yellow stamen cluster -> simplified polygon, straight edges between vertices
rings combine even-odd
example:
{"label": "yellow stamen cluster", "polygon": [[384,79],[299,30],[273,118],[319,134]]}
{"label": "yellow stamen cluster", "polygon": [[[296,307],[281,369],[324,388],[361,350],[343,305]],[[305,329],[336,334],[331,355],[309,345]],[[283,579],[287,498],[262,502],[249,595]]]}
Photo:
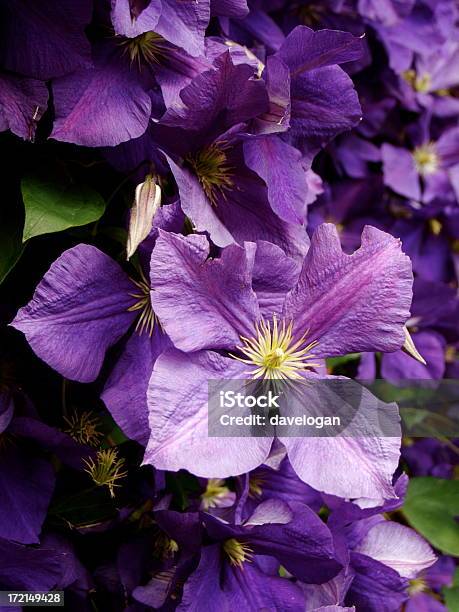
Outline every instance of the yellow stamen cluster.
{"label": "yellow stamen cluster", "polygon": [[431,86],[431,78],[430,74],[426,73],[421,76],[418,75],[415,70],[410,69],[402,73],[403,78],[411,87],[415,91],[421,93],[425,93],[429,91]]}
{"label": "yellow stamen cluster", "polygon": [[442,231],[443,227],[442,222],[437,219],[434,218],[430,219],[428,224],[430,230],[433,235],[438,236]]}
{"label": "yellow stamen cluster", "polygon": [[151,305],[150,292],[150,285],[141,271],[141,280],[137,281],[138,280],[131,279],[134,284],[139,288],[140,292],[129,294],[133,297],[137,299],[136,303],[129,307],[127,311],[140,311],[140,315],[137,321],[135,329],[141,335],[146,330],[150,336],[152,335],[156,321],[156,317]]}
{"label": "yellow stamen cluster", "polygon": [[301,371],[319,366],[309,360],[315,356],[310,352],[318,343],[314,341],[306,345],[305,340],[308,332],[295,342],[293,338],[293,322],[289,322],[288,326],[284,320],[280,325],[274,315],[272,323],[263,320],[256,324],[257,337],[251,339],[240,336],[244,346],[236,347],[246,358],[239,357],[234,355],[232,357],[244,363],[256,366],[255,370],[250,373],[253,379],[301,379]]}
{"label": "yellow stamen cluster", "polygon": [[266,480],[260,476],[250,476],[249,483],[249,497],[254,498],[260,497],[262,494],[262,486]]}
{"label": "yellow stamen cluster", "polygon": [[64,431],[70,435],[73,439],[82,444],[93,446],[97,446],[104,435],[98,429],[101,424],[99,418],[91,413],[86,411],[80,414],[76,410],[70,417],[64,417],[64,420],[68,426]]}
{"label": "yellow stamen cluster", "polygon": [[119,44],[123,47],[124,53],[128,55],[132,64],[136,63],[140,71],[142,64],[150,65],[159,64],[164,59],[166,52],[165,39],[157,33],[149,31],[137,36],[133,38],[127,38],[122,40]]}
{"label": "yellow stamen cluster", "polygon": [[253,554],[252,550],[247,543],[240,542],[234,538],[230,538],[223,543],[223,549],[229,559],[231,565],[235,566],[241,569],[244,562],[251,562]]}
{"label": "yellow stamen cluster", "polygon": [[294,11],[298,18],[300,22],[304,25],[310,26],[314,26],[320,23],[324,14],[326,9],[318,4],[310,4],[304,5],[304,4],[296,7]]}
{"label": "yellow stamen cluster", "polygon": [[175,553],[179,551],[179,547],[176,541],[168,537],[164,532],[160,532],[155,540],[153,549],[154,548],[153,552],[156,557],[164,560],[173,557]]}
{"label": "yellow stamen cluster", "polygon": [[202,509],[207,510],[211,508],[219,507],[219,501],[227,496],[230,492],[229,488],[225,485],[225,481],[222,479],[218,479],[212,478],[208,480],[206,489],[201,496],[201,505]]}
{"label": "yellow stamen cluster", "polygon": [[216,142],[194,154],[188,155],[185,160],[193,169],[205,193],[214,206],[219,192],[225,198],[225,191],[232,189],[233,185],[232,172],[232,168],[228,162],[225,143],[220,143]]}
{"label": "yellow stamen cluster", "polygon": [[114,497],[114,488],[120,486],[117,481],[121,479],[127,475],[127,471],[123,471],[124,459],[118,457],[118,453],[115,447],[97,452],[96,462],[91,458],[84,460],[87,467],[85,470],[91,477],[94,482],[97,486],[107,486],[112,497]]}
{"label": "yellow stamen cluster", "polygon": [[418,578],[410,580],[408,590],[408,594],[412,595],[426,591],[428,588],[428,586],[425,579],[421,577],[422,578]]}
{"label": "yellow stamen cluster", "polygon": [[440,163],[440,159],[436,149],[436,146],[434,142],[429,142],[415,148],[412,154],[415,166],[418,173],[422,176],[433,174],[438,170]]}

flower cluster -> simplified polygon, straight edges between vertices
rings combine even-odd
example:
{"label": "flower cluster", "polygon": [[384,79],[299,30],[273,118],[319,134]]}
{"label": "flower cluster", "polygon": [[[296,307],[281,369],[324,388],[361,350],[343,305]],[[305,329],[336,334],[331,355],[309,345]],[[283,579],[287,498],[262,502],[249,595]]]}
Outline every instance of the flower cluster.
{"label": "flower cluster", "polygon": [[[382,381],[392,389],[382,407],[387,418],[398,413],[393,400],[412,399],[402,388],[414,380],[428,392],[459,375],[459,9],[455,0],[92,0],[11,1],[0,6],[0,127],[7,171],[0,254],[0,590],[64,591],[68,610],[254,610],[398,612],[439,611],[459,599],[454,557],[459,554],[457,469],[459,450],[453,433],[424,439],[398,434],[298,437],[278,428],[267,435],[217,437],[209,432],[209,382],[243,380],[253,385],[301,387],[308,402],[317,407],[314,382]],[[359,386],[358,407],[379,402],[367,387]],[[17,230],[22,225],[21,197],[26,210],[22,245]],[[443,516],[437,507],[435,487],[442,491]],[[411,418],[417,425],[423,417],[420,409]]]}

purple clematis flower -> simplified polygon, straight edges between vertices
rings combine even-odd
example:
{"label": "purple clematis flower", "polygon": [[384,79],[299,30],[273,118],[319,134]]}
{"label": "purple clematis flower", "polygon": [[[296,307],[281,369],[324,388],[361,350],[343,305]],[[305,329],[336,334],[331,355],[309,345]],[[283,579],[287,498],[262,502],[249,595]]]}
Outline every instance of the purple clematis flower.
{"label": "purple clematis flower", "polygon": [[406,612],[416,612],[419,610],[425,610],[429,612],[447,612],[447,608],[436,599],[438,592],[443,587],[452,585],[456,567],[453,558],[444,556],[438,558],[435,564],[420,573],[416,579],[412,580],[409,589],[410,598],[406,605]]}
{"label": "purple clematis flower", "polygon": [[[190,46],[176,41],[190,39],[186,34],[177,37],[169,36],[157,29],[145,18],[132,21],[129,11],[129,5],[127,1],[115,2],[112,14],[113,26],[102,10],[96,22],[107,34],[94,40],[92,50],[92,64],[53,80],[52,86],[55,111],[55,120],[51,137],[57,140],[89,146],[113,146],[142,136],[148,127],[152,114],[160,116],[166,108],[157,101],[159,91],[164,103],[168,105],[177,100],[179,91],[202,71],[209,68],[212,63],[204,57],[204,39],[191,47],[195,52],[202,48],[201,56],[194,57],[187,52]],[[145,16],[151,10],[170,12],[174,10],[188,12],[209,10],[206,0],[189,4],[171,0],[171,5],[154,1],[141,13]],[[177,25],[182,23],[169,14],[163,21],[175,32],[179,32]],[[119,25],[126,20],[131,24],[137,34]],[[109,34],[114,27],[115,33]]]}
{"label": "purple clematis flower", "polygon": [[[300,378],[314,368],[318,359],[371,347],[385,352],[397,350],[404,342],[403,326],[409,315],[412,280],[411,267],[397,240],[374,228],[366,227],[362,235],[362,247],[351,256],[343,254],[335,227],[324,224],[317,229],[300,273],[296,264],[274,245],[264,243],[227,246],[220,259],[206,261],[209,246],[202,236],[185,237],[161,232],[152,259],[152,303],[161,322],[176,348],[165,352],[156,362],[148,392],[151,434],[144,461],[161,469],[176,470],[183,468],[204,477],[224,477],[249,471],[267,461],[273,438],[210,438],[207,431],[207,380],[216,378],[243,379],[250,377],[276,379]],[[317,490],[349,498],[366,498],[374,501],[393,496],[391,480],[398,458],[398,439],[288,438],[280,439],[286,448],[293,468],[300,478]],[[354,469],[360,458],[365,465]],[[221,351],[231,351],[233,357],[225,356]],[[178,388],[177,377],[184,383]]]}
{"label": "purple clematis flower", "polygon": [[[263,239],[279,244],[289,253],[299,256],[304,254],[307,244],[307,236],[303,225],[294,225],[278,218],[276,207],[269,202],[269,190],[263,180],[249,168],[243,145],[249,135],[251,122],[269,109],[268,98],[264,81],[254,77],[254,68],[246,64],[234,65],[229,50],[216,59],[214,68],[198,76],[180,94],[182,105],[170,107],[154,130],[155,140],[168,156],[169,164],[176,180],[183,210],[193,223],[197,231],[207,231],[215,245],[223,246],[249,239]],[[293,176],[298,170],[292,169]]]}
{"label": "purple clematis flower", "polygon": [[255,139],[250,139],[244,145],[244,153],[247,165],[266,182],[270,202],[273,209],[282,219],[291,223],[303,223],[306,215],[306,195],[309,190],[305,170],[309,169],[314,154],[338,134],[355,126],[361,118],[361,109],[351,79],[338,65],[357,59],[362,55],[362,40],[349,33],[330,30],[316,32],[304,26],[298,26],[289,34],[280,48],[274,55],[268,57],[264,77],[266,81],[270,107],[267,114],[257,120],[258,133],[268,135]]}
{"label": "purple clematis flower", "polygon": [[301,588],[284,578],[279,578],[277,571],[280,563],[290,572],[306,581],[321,583],[336,575],[342,566],[337,560],[332,536],[326,525],[305,505],[293,502],[289,504],[279,500],[270,499],[257,505],[250,517],[241,524],[227,522],[202,512],[202,519],[208,536],[212,543],[202,548],[199,566],[186,582],[179,610],[200,610],[211,600],[215,609],[231,609],[237,606],[264,608],[274,606],[285,609],[286,602],[289,610],[304,610],[304,596]]}
{"label": "purple clematis flower", "polygon": [[19,311],[12,325],[24,333],[35,353],[64,377],[82,382],[91,382],[98,376],[107,350],[122,338],[134,324],[133,334],[125,340],[122,351],[106,383],[102,397],[114,418],[127,436],[145,444],[148,438],[148,429],[145,392],[154,361],[160,352],[169,345],[169,341],[158,325],[150,303],[148,273],[148,261],[158,226],[178,230],[183,225],[183,216],[177,204],[161,207],[156,216],[152,233],[140,247],[140,255],[145,271],[140,270],[135,280],[128,276],[117,263],[104,253],[91,245],[81,244],[66,251],[55,261],[37,288],[32,301]]}
{"label": "purple clematis flower", "polygon": [[180,47],[193,56],[203,55],[204,49],[204,34],[210,18],[210,5],[209,0],[199,0],[190,4],[181,2],[177,0],[149,0],[145,1],[131,0],[111,0],[111,19],[116,33],[129,38],[137,38],[146,33],[155,32],[163,38]]}
{"label": "purple clematis flower", "polygon": [[433,49],[438,48],[445,43],[451,34],[451,30],[456,19],[456,10],[453,3],[448,0],[445,2],[416,2],[409,13],[401,14],[399,19],[389,24],[372,21],[371,24],[384,44],[389,57],[389,65],[396,72],[400,74],[411,67],[415,54],[427,55],[431,53]]}
{"label": "purple clematis flower", "polygon": [[459,128],[453,127],[447,130],[436,140],[431,140],[429,126],[429,116],[421,118],[421,122],[410,131],[413,144],[411,151],[387,143],[382,146],[381,151],[385,184],[398,193],[408,198],[425,203],[431,202],[436,198],[452,202],[456,202],[459,195]]}

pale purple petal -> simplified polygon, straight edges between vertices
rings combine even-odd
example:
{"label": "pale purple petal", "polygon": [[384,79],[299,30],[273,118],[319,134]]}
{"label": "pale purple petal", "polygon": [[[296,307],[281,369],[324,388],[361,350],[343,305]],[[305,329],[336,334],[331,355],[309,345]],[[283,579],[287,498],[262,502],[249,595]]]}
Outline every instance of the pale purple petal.
{"label": "pale purple petal", "polygon": [[401,524],[389,521],[379,523],[370,529],[367,535],[355,551],[366,555],[392,568],[402,576],[411,579],[416,578],[421,571],[426,569],[434,564],[437,558],[433,551],[427,542],[413,530]]}
{"label": "pale purple petal", "polygon": [[135,318],[136,313],[127,311],[136,301],[131,294],[138,292],[137,288],[122,271],[117,263],[93,246],[81,244],[66,251],[55,261],[38,286],[31,301],[18,312],[11,325],[24,333],[34,352],[47,363],[65,377],[82,382],[90,382],[97,377],[107,348],[121,338]]}
{"label": "pale purple petal", "polygon": [[159,34],[172,43],[182,48],[194,57],[204,53],[204,34],[210,18],[210,5],[209,0],[193,0],[193,2],[185,2],[182,0],[162,0],[161,12],[161,16],[155,30]]}
{"label": "pale purple petal", "polygon": [[[361,405],[356,409],[352,404],[352,398],[348,403],[348,413],[354,410],[351,423],[341,434],[334,437],[301,438],[284,436],[278,437],[287,450],[290,464],[301,479],[316,490],[343,498],[356,500],[357,505],[361,507],[372,507],[380,505],[387,499],[395,498],[396,494],[392,485],[392,477],[397,468],[400,455],[400,437],[378,437],[384,435],[397,435],[399,431],[397,408],[395,404],[382,404],[367,390],[354,383],[356,387],[350,391],[351,395],[357,394]],[[344,406],[346,401],[341,394],[334,395],[333,388],[312,384],[305,388],[303,403],[307,403],[311,412],[315,415],[315,410],[323,413],[325,405],[330,410],[339,403]],[[384,414],[387,419],[387,427],[380,422],[380,414]],[[300,411],[304,414],[304,409],[301,405]]]}
{"label": "pale purple petal", "polygon": [[207,260],[209,253],[209,243],[204,236],[193,235],[186,237],[161,231],[152,256],[151,267],[152,305],[165,330],[177,348],[186,351],[193,351],[203,348],[233,349],[239,342],[239,335],[254,335],[254,322],[259,318],[258,303],[250,282],[256,246],[250,245],[246,250],[236,244],[226,248],[219,259]]}
{"label": "pale purple petal", "polygon": [[208,437],[208,381],[212,379],[242,379],[248,367],[238,361],[226,358],[216,353],[202,351],[186,355],[176,350],[172,349],[162,354],[156,362],[149,385],[148,394],[149,416],[151,435],[145,454],[143,463],[152,465],[159,469],[174,471],[185,469],[198,476],[222,478],[247,472],[262,464],[268,456],[272,443],[272,437]]}
{"label": "pale purple petal", "polygon": [[418,173],[415,167],[412,155],[409,151],[389,144],[384,144],[381,148],[381,152],[383,165],[384,179],[385,184],[398,193],[414,200],[420,200],[421,196],[420,182]]}
{"label": "pale purple petal", "polygon": [[152,0],[146,3],[144,2],[137,3],[144,6],[141,11],[134,5],[138,4],[129,0],[111,0],[111,20],[116,34],[132,38],[149,31],[154,31],[158,23],[161,14],[162,4],[160,0]]}
{"label": "pale purple petal", "polygon": [[322,224],[315,232],[296,288],[287,295],[283,316],[293,321],[297,336],[307,333],[309,341],[317,340],[319,345],[314,348],[314,355],[321,357],[326,357],[354,352],[377,351],[389,352],[399,349],[404,343],[403,326],[409,317],[413,281],[410,259],[402,253],[399,240],[371,226],[366,226],[362,232],[361,246],[353,255],[343,254],[336,227],[331,224]]}

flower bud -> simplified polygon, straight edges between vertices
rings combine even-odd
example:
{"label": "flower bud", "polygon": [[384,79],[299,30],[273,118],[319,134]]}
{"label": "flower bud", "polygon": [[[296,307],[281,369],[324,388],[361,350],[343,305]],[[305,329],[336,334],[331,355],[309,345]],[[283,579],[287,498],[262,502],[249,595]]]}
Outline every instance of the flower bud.
{"label": "flower bud", "polygon": [[151,230],[154,217],[161,203],[161,189],[154,181],[152,175],[147,175],[144,182],[139,184],[136,188],[135,195],[135,200],[131,209],[127,245],[127,259],[130,259],[135,252],[138,246],[148,235]]}

